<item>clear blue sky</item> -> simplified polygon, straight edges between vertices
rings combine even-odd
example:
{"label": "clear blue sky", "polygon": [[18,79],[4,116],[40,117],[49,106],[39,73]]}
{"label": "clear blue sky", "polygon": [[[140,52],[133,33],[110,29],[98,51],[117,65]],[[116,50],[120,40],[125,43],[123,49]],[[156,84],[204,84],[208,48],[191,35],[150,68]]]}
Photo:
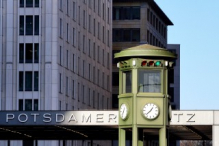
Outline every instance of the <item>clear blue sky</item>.
{"label": "clear blue sky", "polygon": [[154,0],[175,25],[168,27],[168,44],[181,44],[181,60],[181,72],[180,70],[181,76],[180,83],[181,89],[181,109],[201,109],[210,110],[215,109],[219,110],[219,0],[212,0],[208,1],[204,0]]}

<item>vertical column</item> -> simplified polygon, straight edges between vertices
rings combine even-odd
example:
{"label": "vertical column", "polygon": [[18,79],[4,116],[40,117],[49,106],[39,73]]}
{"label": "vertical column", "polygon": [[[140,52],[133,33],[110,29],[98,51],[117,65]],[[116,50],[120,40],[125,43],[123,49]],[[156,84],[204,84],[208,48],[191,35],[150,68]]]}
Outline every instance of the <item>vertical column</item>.
{"label": "vertical column", "polygon": [[219,146],[219,126],[217,126],[213,125],[212,128],[212,145],[215,146]]}
{"label": "vertical column", "polygon": [[159,131],[159,146],[167,146],[166,132],[166,126],[162,127]]}
{"label": "vertical column", "polygon": [[14,0],[7,0],[6,9],[6,27],[7,25],[6,34],[6,110],[12,110],[13,108],[13,98],[12,100],[13,92],[13,84],[12,86],[13,80],[13,47],[14,49],[13,42],[13,17],[14,19],[13,14],[14,9],[11,7],[14,6],[13,1]]}
{"label": "vertical column", "polygon": [[120,128],[119,129],[119,146],[125,146],[126,144],[126,131],[124,129]]}

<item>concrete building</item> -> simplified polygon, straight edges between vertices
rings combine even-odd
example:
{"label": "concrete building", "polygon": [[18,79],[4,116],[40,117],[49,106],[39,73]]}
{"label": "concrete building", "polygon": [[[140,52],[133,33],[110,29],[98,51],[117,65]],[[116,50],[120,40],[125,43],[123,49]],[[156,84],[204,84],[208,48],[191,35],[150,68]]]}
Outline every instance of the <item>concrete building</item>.
{"label": "concrete building", "polygon": [[[0,97],[0,110],[23,110],[27,111],[36,110],[68,110],[111,109],[111,75],[112,69],[111,65],[112,53],[111,33],[112,25],[112,0],[15,0],[0,0],[0,83],[1,92]],[[1,146],[9,144],[19,146],[33,145],[46,146],[85,145],[90,145],[92,141],[58,141],[0,141]],[[93,141],[93,145],[107,145],[106,142],[102,143],[99,141]]]}
{"label": "concrete building", "polygon": [[[113,55],[118,52],[124,49],[146,43],[163,48],[166,48],[178,54],[178,58],[175,64],[174,70],[170,71],[169,76],[171,82],[169,86],[169,93],[171,97],[172,109],[180,109],[180,92],[179,88],[180,84],[180,57],[179,59],[180,51],[180,45],[171,45],[167,44],[167,40],[168,36],[167,33],[168,28],[166,27],[173,25],[171,21],[156,3],[152,0],[139,0],[135,1],[131,0],[113,0]],[[119,85],[118,80],[119,77],[118,70],[116,66],[117,61],[113,60],[113,80],[112,85],[113,83],[112,97],[113,99],[112,104],[113,102],[112,108],[118,108],[118,98],[117,100],[118,92],[118,87]]]}

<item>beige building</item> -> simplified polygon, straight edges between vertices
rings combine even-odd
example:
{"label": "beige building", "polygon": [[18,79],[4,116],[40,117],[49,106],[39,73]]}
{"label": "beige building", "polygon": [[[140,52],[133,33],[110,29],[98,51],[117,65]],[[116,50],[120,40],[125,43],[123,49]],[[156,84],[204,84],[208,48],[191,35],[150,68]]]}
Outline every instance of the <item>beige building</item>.
{"label": "beige building", "polygon": [[[110,63],[112,58],[112,43],[111,39],[112,21],[112,0],[0,0],[0,83],[1,92],[0,97],[0,110],[23,110],[27,111],[36,110],[66,110],[111,109],[111,76],[112,68]],[[61,141],[0,141],[1,146],[11,145],[12,146],[56,146],[89,145],[93,142],[93,145],[106,145],[109,143],[97,141]]]}

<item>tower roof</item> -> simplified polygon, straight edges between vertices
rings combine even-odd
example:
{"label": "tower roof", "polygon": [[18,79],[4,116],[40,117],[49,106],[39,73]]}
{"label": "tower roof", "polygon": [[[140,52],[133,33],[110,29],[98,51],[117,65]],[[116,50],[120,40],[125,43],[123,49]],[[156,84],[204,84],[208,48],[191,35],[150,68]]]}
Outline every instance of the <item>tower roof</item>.
{"label": "tower roof", "polygon": [[171,52],[166,49],[154,46],[148,44],[144,44],[142,45],[141,45],[129,48],[123,50],[118,53],[115,54],[115,58],[130,57],[149,57],[158,58],[156,57],[162,58],[160,57],[164,58],[168,58],[172,59],[176,58],[176,54],[175,54]]}

